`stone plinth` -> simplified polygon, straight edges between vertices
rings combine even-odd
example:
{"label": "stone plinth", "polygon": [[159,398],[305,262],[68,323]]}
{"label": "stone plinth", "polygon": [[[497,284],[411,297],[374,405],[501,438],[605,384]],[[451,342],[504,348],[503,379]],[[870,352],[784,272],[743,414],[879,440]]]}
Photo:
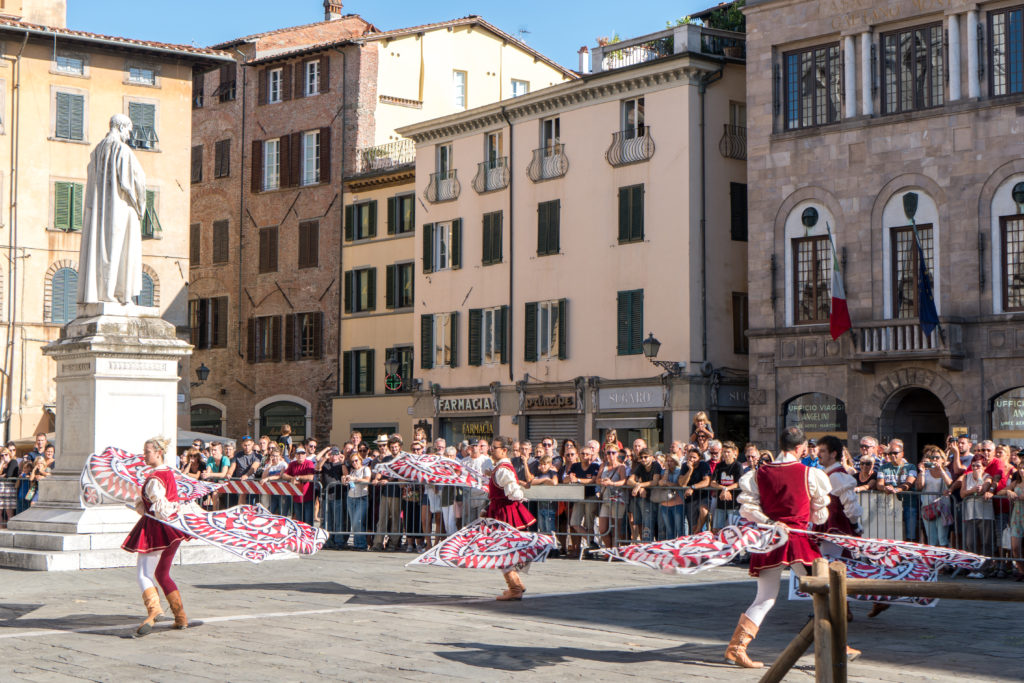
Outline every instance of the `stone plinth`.
{"label": "stone plinth", "polygon": [[[42,352],[57,361],[56,470],[40,484],[35,504],[9,522],[7,535],[0,534],[0,565],[40,569],[75,568],[124,565],[135,560],[128,553],[118,559],[120,540],[138,520],[138,514],[124,505],[105,505],[86,508],[80,501],[80,476],[88,455],[112,446],[140,454],[145,440],[159,435],[175,441],[177,426],[178,364],[182,357],[191,353],[190,345],[176,337],[174,325],[160,318],[157,309],[104,304],[79,306],[79,316],[65,327],[59,340],[45,346]],[[70,556],[23,561],[40,553]],[[169,464],[173,464],[173,445],[166,453]],[[19,549],[25,557],[14,557]]]}

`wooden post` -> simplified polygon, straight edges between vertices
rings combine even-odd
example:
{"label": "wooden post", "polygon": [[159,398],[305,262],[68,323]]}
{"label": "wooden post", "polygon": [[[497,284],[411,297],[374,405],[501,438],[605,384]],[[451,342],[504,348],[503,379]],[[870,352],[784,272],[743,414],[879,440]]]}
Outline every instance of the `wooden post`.
{"label": "wooden post", "polygon": [[[866,595],[923,597],[928,598],[1004,602],[1024,602],[1024,586],[1015,585],[999,587],[950,582],[911,581],[872,579],[847,579],[846,584],[847,594]],[[800,591],[810,594],[826,594],[830,592],[828,577],[801,577],[798,584]]]}
{"label": "wooden post", "polygon": [[[829,618],[829,603],[827,594],[814,594],[812,598],[814,611],[814,632],[815,674],[816,683],[828,683],[832,673],[832,625]],[[815,578],[827,580],[827,561],[823,558],[817,558],[812,565],[812,572]]]}
{"label": "wooden post", "polygon": [[814,621],[812,617],[805,625],[800,632],[765,672],[758,683],[780,683],[812,643],[814,638]]}
{"label": "wooden post", "polygon": [[832,561],[829,566],[829,580],[830,588],[828,596],[832,629],[832,675],[834,683],[847,683],[847,604],[846,581],[846,565],[838,561]]}

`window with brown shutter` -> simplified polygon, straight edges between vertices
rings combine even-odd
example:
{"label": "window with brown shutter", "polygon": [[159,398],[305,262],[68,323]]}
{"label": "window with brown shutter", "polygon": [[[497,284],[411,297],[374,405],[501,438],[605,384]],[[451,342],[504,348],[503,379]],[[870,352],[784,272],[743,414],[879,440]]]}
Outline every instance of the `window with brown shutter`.
{"label": "window with brown shutter", "polygon": [[249,362],[276,362],[282,360],[282,316],[263,316],[250,319],[248,324],[249,338]]}
{"label": "window with brown shutter", "polygon": [[229,220],[220,220],[213,223],[213,239],[212,264],[221,264],[229,262]]}
{"label": "window with brown shutter", "polygon": [[293,186],[292,174],[293,166],[291,158],[292,142],[292,136],[288,135],[282,135],[279,140],[279,182],[278,187],[284,188]]}
{"label": "window with brown shutter", "polygon": [[331,183],[331,129],[328,127],[322,127],[320,131],[320,183]]}
{"label": "window with brown shutter", "polygon": [[203,145],[196,145],[191,148],[191,183],[194,184],[202,182],[203,170]]}
{"label": "window with brown shutter", "polygon": [[202,72],[195,72],[193,75],[192,109],[201,109],[204,105],[204,78],[205,74]]}
{"label": "window with brown shutter", "polygon": [[282,184],[282,186],[295,187],[302,185],[302,133],[294,133],[289,136],[290,143],[287,155],[282,152],[282,166],[287,162],[289,168],[287,185]]}
{"label": "window with brown shutter", "polygon": [[320,57],[320,92],[325,93],[329,91],[330,81],[330,57],[326,54]]}
{"label": "window with brown shutter", "polygon": [[220,66],[220,81],[216,93],[221,103],[236,100],[236,84],[237,64],[232,63]]}
{"label": "window with brown shutter", "polygon": [[268,86],[269,70],[266,68],[258,70],[258,86],[257,99],[258,105],[264,105],[268,104]]}
{"label": "window with brown shutter", "polygon": [[298,268],[313,268],[318,267],[318,255],[319,221],[306,221],[299,224],[298,264]]}
{"label": "window with brown shutter", "polygon": [[196,267],[200,265],[201,245],[201,224],[195,223],[190,225],[189,241],[190,267]]}
{"label": "window with brown shutter", "polygon": [[215,144],[215,178],[230,177],[230,157],[231,139],[218,140]]}
{"label": "window with brown shutter", "polygon": [[287,101],[292,99],[293,79],[292,81],[293,71],[291,68],[284,67],[282,70],[282,100]]}
{"label": "window with brown shutter", "polygon": [[190,331],[190,343],[197,349],[226,348],[227,344],[228,302],[228,297],[215,297],[217,298],[196,299],[188,301],[188,311]]}
{"label": "window with brown shutter", "polygon": [[273,227],[261,228],[259,232],[259,272],[263,273],[276,272],[278,267],[278,227]]}
{"label": "window with brown shutter", "polygon": [[252,146],[251,192],[256,193],[262,191],[263,173],[263,146],[264,142],[261,140],[253,140]]}

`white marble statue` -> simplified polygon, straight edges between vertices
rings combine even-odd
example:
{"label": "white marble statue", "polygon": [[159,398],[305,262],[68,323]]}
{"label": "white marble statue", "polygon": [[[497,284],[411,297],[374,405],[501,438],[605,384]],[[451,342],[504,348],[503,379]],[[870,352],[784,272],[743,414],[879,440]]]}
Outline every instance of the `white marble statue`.
{"label": "white marble statue", "polygon": [[141,226],[146,206],[146,179],[140,163],[127,143],[132,131],[132,121],[124,114],[116,114],[110,118],[110,131],[92,152],[87,174],[79,267],[77,303],[82,304],[109,302],[127,304],[142,290],[142,241]]}

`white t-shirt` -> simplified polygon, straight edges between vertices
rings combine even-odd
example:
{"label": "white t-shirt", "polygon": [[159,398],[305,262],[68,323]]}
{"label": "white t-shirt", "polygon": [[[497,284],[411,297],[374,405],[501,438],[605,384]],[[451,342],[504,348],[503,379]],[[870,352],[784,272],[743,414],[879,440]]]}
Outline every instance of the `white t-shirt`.
{"label": "white t-shirt", "polygon": [[[367,494],[368,484],[364,482],[350,481],[349,488],[349,497],[365,497]],[[364,465],[355,470],[350,470],[349,476],[353,479],[362,479],[371,477],[371,472],[368,466]]]}

